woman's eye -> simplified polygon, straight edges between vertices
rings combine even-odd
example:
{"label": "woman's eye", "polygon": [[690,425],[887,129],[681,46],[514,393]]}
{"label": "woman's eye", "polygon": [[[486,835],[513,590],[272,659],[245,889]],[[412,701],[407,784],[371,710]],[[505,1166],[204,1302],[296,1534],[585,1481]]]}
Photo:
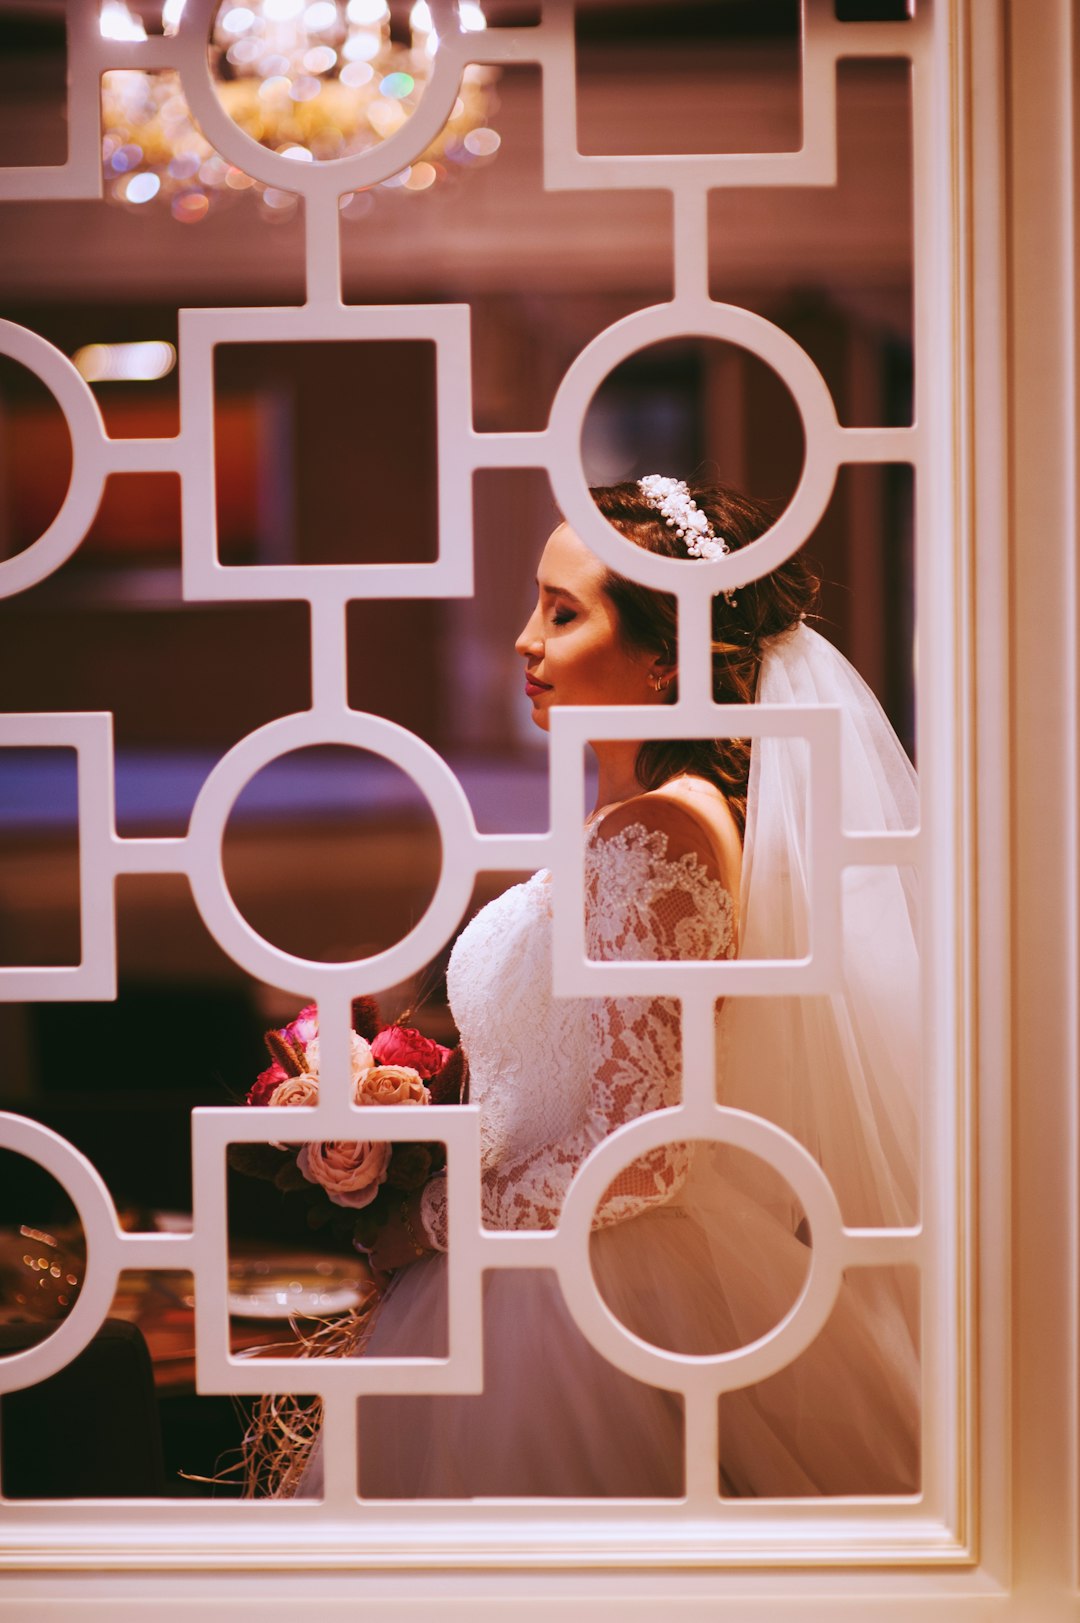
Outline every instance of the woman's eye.
{"label": "woman's eye", "polygon": [[574,619],[575,615],[572,611],[564,610],[558,610],[553,615],[553,623],[558,626],[565,625]]}

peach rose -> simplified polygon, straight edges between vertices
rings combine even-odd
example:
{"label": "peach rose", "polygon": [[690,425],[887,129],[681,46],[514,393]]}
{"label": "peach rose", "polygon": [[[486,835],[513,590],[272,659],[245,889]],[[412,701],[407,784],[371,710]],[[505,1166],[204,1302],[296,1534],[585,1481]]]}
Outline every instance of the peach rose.
{"label": "peach rose", "polygon": [[415,1070],[410,1067],[395,1065],[374,1066],[360,1077],[355,1090],[355,1103],[359,1105],[376,1105],[427,1104],[431,1101],[429,1091]]}
{"label": "peach rose", "polygon": [[332,1203],[343,1207],[362,1208],[375,1199],[380,1185],[384,1182],[393,1146],[386,1142],[335,1142],[311,1142],[302,1146],[297,1159],[298,1168],[306,1179],[321,1186]]}
{"label": "peach rose", "polygon": [[314,1106],[318,1104],[319,1096],[318,1082],[316,1077],[307,1072],[294,1077],[289,1077],[279,1083],[267,1101],[268,1107],[297,1106]]}
{"label": "peach rose", "polygon": [[[319,1095],[317,1078],[308,1073],[302,1073],[298,1076],[287,1077],[276,1086],[266,1101],[267,1106],[314,1106],[318,1104]],[[288,1149],[289,1144],[278,1141],[270,1141],[275,1149]]]}

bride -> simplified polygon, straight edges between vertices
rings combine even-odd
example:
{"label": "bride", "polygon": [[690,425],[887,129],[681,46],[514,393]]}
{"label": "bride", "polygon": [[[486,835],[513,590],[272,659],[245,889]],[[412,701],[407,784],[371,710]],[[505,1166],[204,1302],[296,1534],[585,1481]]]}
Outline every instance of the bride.
{"label": "bride", "polygon": [[[805,744],[776,739],[597,741],[598,800],[587,825],[585,906],[589,957],[641,959],[792,958],[807,950]],[[484,907],[458,938],[448,967],[448,995],[470,1065],[470,1100],[481,1107],[484,1224],[505,1230],[555,1227],[565,1191],[588,1153],[621,1122],[680,1101],[679,1009],[674,998],[553,999],[549,873],[541,871]],[[681,1399],[612,1368],[582,1336],[548,1271],[499,1269],[485,1276],[483,1394],[363,1398],[359,1406],[359,1489],[366,1498],[465,1498],[475,1496],[679,1496],[683,1480]],[[915,896],[900,870],[874,868],[845,874],[843,990],[824,997],[729,998],[718,1010],[718,1097],[777,1122],[821,1160],[848,1224],[888,1226],[916,1220],[917,978]],[[786,1313],[805,1275],[811,1238],[789,1191],[762,1163],[718,1146],[674,1144],[638,1159],[611,1183],[594,1217],[589,1254],[598,1288],[615,1315],[644,1339],[685,1355],[722,1352],[762,1335]],[[898,1268],[849,1273],[827,1328],[786,1371],[721,1401],[722,1491],[731,1496],[917,1492],[919,1383],[914,1283]],[[915,775],[876,701],[846,661],[806,624],[818,583],[799,554],[769,575],[713,599],[714,699],[842,705],[845,825],[876,829],[912,826],[916,816]],[[614,575],[561,523],[540,558],[537,603],[517,642],[536,725],[547,730],[552,705],[668,704],[677,692],[675,599]],[[374,1240],[372,1266],[393,1275],[364,1346],[379,1356],[445,1355],[446,1185],[439,1175],[397,1209]],[[592,492],[606,519],[632,543],[674,558],[706,557],[750,544],[771,520],[736,492],[653,477]],[[299,1491],[319,1491],[322,1467],[317,1447]]]}

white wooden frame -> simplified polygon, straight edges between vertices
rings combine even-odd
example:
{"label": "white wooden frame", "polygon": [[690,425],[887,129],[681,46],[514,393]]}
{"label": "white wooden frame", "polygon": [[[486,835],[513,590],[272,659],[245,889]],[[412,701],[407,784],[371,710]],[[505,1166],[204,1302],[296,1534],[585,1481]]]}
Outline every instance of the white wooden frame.
{"label": "white wooden frame", "polygon": [[[927,1097],[925,1205],[920,1231],[846,1236],[808,1160],[783,1134],[748,1139],[794,1181],[827,1235],[798,1314],[807,1340],[852,1244],[922,1262],[928,1287],[925,1491],[919,1501],[726,1502],[717,1516],[707,1443],[690,1450],[688,1505],[407,1507],[351,1509],[351,1395],[394,1388],[398,1371],[372,1359],[323,1371],[328,1408],[349,1445],[328,1452],[328,1505],[0,1506],[11,1615],[113,1616],[125,1605],[186,1617],[203,1604],[289,1616],[378,1604],[396,1617],[563,1610],[586,1617],[835,1617],[1014,1617],[1050,1623],[1073,1613],[1077,1581],[1076,988],[1076,571],[1071,551],[1076,413],[1072,136],[1076,46],[1066,1],[920,0],[914,23],[840,26],[823,0],[807,0],[806,142],[801,153],[680,159],[583,158],[574,151],[572,55],[565,10],[550,0],[541,29],[491,31],[484,58],[542,62],[547,185],[666,186],[674,194],[676,304],[630,318],[591,345],[569,372],[542,433],[456,436],[468,467],[548,466],[561,506],[591,545],[649,583],[679,590],[680,578],[620,549],[589,507],[574,453],[591,388],[624,353],[673,332],[712,332],[758,348],[788,381],[807,425],[807,476],[767,544],[776,562],[800,543],[843,460],[912,460],[916,465],[925,795],[922,833],[905,847],[939,906],[928,946],[929,1075],[953,1082]],[[830,183],[835,59],[862,50],[912,55],[916,80],[916,427],[846,431],[784,336],[707,300],[705,206],[708,186]],[[80,749],[80,842],[105,872],[190,872],[209,920],[241,955],[264,951],[229,913],[214,846],[229,805],[257,764],[296,744],[339,739],[399,752],[439,813],[445,856],[464,872],[548,861],[563,896],[579,894],[580,840],[567,836],[581,741],[616,716],[557,716],[551,835],[481,837],[437,758],[346,710],[343,666],[345,602],[388,587],[359,569],[294,572],[282,594],[307,598],[321,647],[312,711],[245,740],[208,779],[187,840],[119,840],[110,821],[107,717],[7,718],[0,740],[74,742]],[[3,1370],[26,1384],[61,1364],[106,1306],[118,1266],[194,1266],[198,1283],[200,1389],[232,1390],[273,1370],[229,1363],[224,1334],[224,1265],[202,1225],[221,1220],[222,1144],[253,1132],[250,1115],[214,1110],[196,1122],[196,1235],[121,1235],[96,1174],[44,1130],[6,1117],[3,1141],[40,1157],[73,1192],[98,1252],[77,1311],[54,1340]],[[357,339],[384,313],[342,308],[335,197],[382,161],[288,171],[223,127],[199,75],[210,0],[191,0],[179,37],[138,46],[94,45],[94,69],[137,62],[178,64],[197,115],[231,160],[273,184],[307,187],[309,300],[300,310],[241,313],[272,338]],[[187,413],[177,441],[108,442],[86,391],[36,337],[6,329],[0,342],[54,386],[71,424],[77,469],[65,511],[7,581],[17,591],[65,557],[93,490],[114,467],[163,468],[205,479],[208,443]],[[473,1389],[455,1360],[475,1334],[480,1267],[556,1263],[564,1235],[479,1235],[473,1113],[447,1111],[453,1227],[465,1239],[453,1292],[450,1364],[424,1363],[428,1389]],[[689,1083],[680,1124],[634,1123],[587,1163],[567,1205],[567,1234],[608,1179],[610,1154],[703,1127],[706,1008],[752,965],[730,964],[682,982]],[[319,983],[327,1086],[318,1117],[320,1135],[349,1133],[344,1035],[356,968]],[[680,591],[683,684],[676,733],[714,722],[696,600]],[[275,595],[253,572],[223,571],[185,508],[185,592],[224,598]],[[28,968],[10,987],[21,996],[108,996],[107,952],[90,950],[80,991]],[[372,990],[429,946],[458,902],[461,880],[434,902],[409,950],[372,972]],[[78,177],[0,171],[0,196],[87,195]],[[447,512],[450,593],[469,591],[467,539]],[[270,979],[306,993],[312,968],[277,955]],[[833,865],[855,853],[839,834],[834,784],[824,786]],[[562,923],[559,974],[582,974],[580,939]],[[229,342],[231,312],[201,313],[203,342]],[[1015,1077],[1017,1230],[1010,1230],[1010,1128]],[[591,966],[611,989],[638,989],[634,967]],[[1014,1337],[1009,1256],[1012,1237],[1022,1264]],[[717,589],[742,583],[735,558],[711,566]],[[823,713],[800,718],[820,749],[831,748]],[[772,965],[768,984],[787,987],[806,966]],[[84,93],[71,102],[85,133],[98,116]],[[447,83],[463,51],[445,22]],[[895,844],[878,842],[858,860],[897,861]],[[1054,319],[1040,326],[1027,302],[1037,290]],[[703,1413],[702,1385],[684,1386],[691,1416]],[[599,1320],[588,1329],[607,1352],[616,1348]],[[381,158],[393,168],[408,160],[404,142]],[[96,920],[109,902],[82,892]],[[732,1111],[714,1129],[738,1137]],[[393,1136],[416,1130],[404,1111]]]}

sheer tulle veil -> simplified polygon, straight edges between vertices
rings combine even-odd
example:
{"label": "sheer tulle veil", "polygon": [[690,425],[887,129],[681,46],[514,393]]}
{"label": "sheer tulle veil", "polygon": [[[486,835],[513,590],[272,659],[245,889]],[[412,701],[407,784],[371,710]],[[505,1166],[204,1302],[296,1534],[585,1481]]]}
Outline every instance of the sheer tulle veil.
{"label": "sheer tulle veil", "polygon": [[[920,1038],[917,891],[912,875],[897,867],[869,866],[845,870],[842,895],[842,958],[836,991],[820,996],[737,997],[726,1000],[719,1019],[718,1094],[724,1103],[758,1114],[784,1128],[814,1155],[830,1179],[847,1226],[892,1227],[918,1220]],[[737,1493],[912,1493],[918,1485],[919,1373],[917,1334],[918,1285],[912,1269],[851,1269],[829,1325],[796,1363],[754,1390],[726,1397],[725,1474]],[[846,658],[803,622],[766,643],[755,697],[761,703],[840,708],[843,826],[850,833],[914,829],[919,815],[915,772],[874,695]],[[778,1320],[796,1294],[807,1260],[797,1209],[784,1184],[721,1150],[698,1154],[681,1202],[706,1233],[732,1330],[743,1342]],[[809,942],[808,832],[808,745],[800,739],[758,738],[752,749],[740,900],[740,956],[752,959],[800,958]]]}
{"label": "sheer tulle veil", "polygon": [[[917,897],[913,878],[894,866],[845,869],[842,885],[842,958],[839,989],[829,996],[730,1000],[724,1010],[725,1053],[722,1085],[725,1102],[755,1111],[784,1127],[817,1156],[834,1187],[847,1225],[890,1226],[913,1222],[916,1216],[917,1104],[919,1078],[919,989]],[[918,791],[914,770],[874,695],[848,661],[823,637],[803,624],[770,641],[762,661],[756,698],[760,703],[838,707],[841,714],[841,801],[844,829],[853,832],[888,832],[914,828],[918,820]],[[803,739],[758,738],[752,750],[740,901],[740,954],[745,958],[797,958],[806,951],[809,934],[807,815],[809,751]]]}

